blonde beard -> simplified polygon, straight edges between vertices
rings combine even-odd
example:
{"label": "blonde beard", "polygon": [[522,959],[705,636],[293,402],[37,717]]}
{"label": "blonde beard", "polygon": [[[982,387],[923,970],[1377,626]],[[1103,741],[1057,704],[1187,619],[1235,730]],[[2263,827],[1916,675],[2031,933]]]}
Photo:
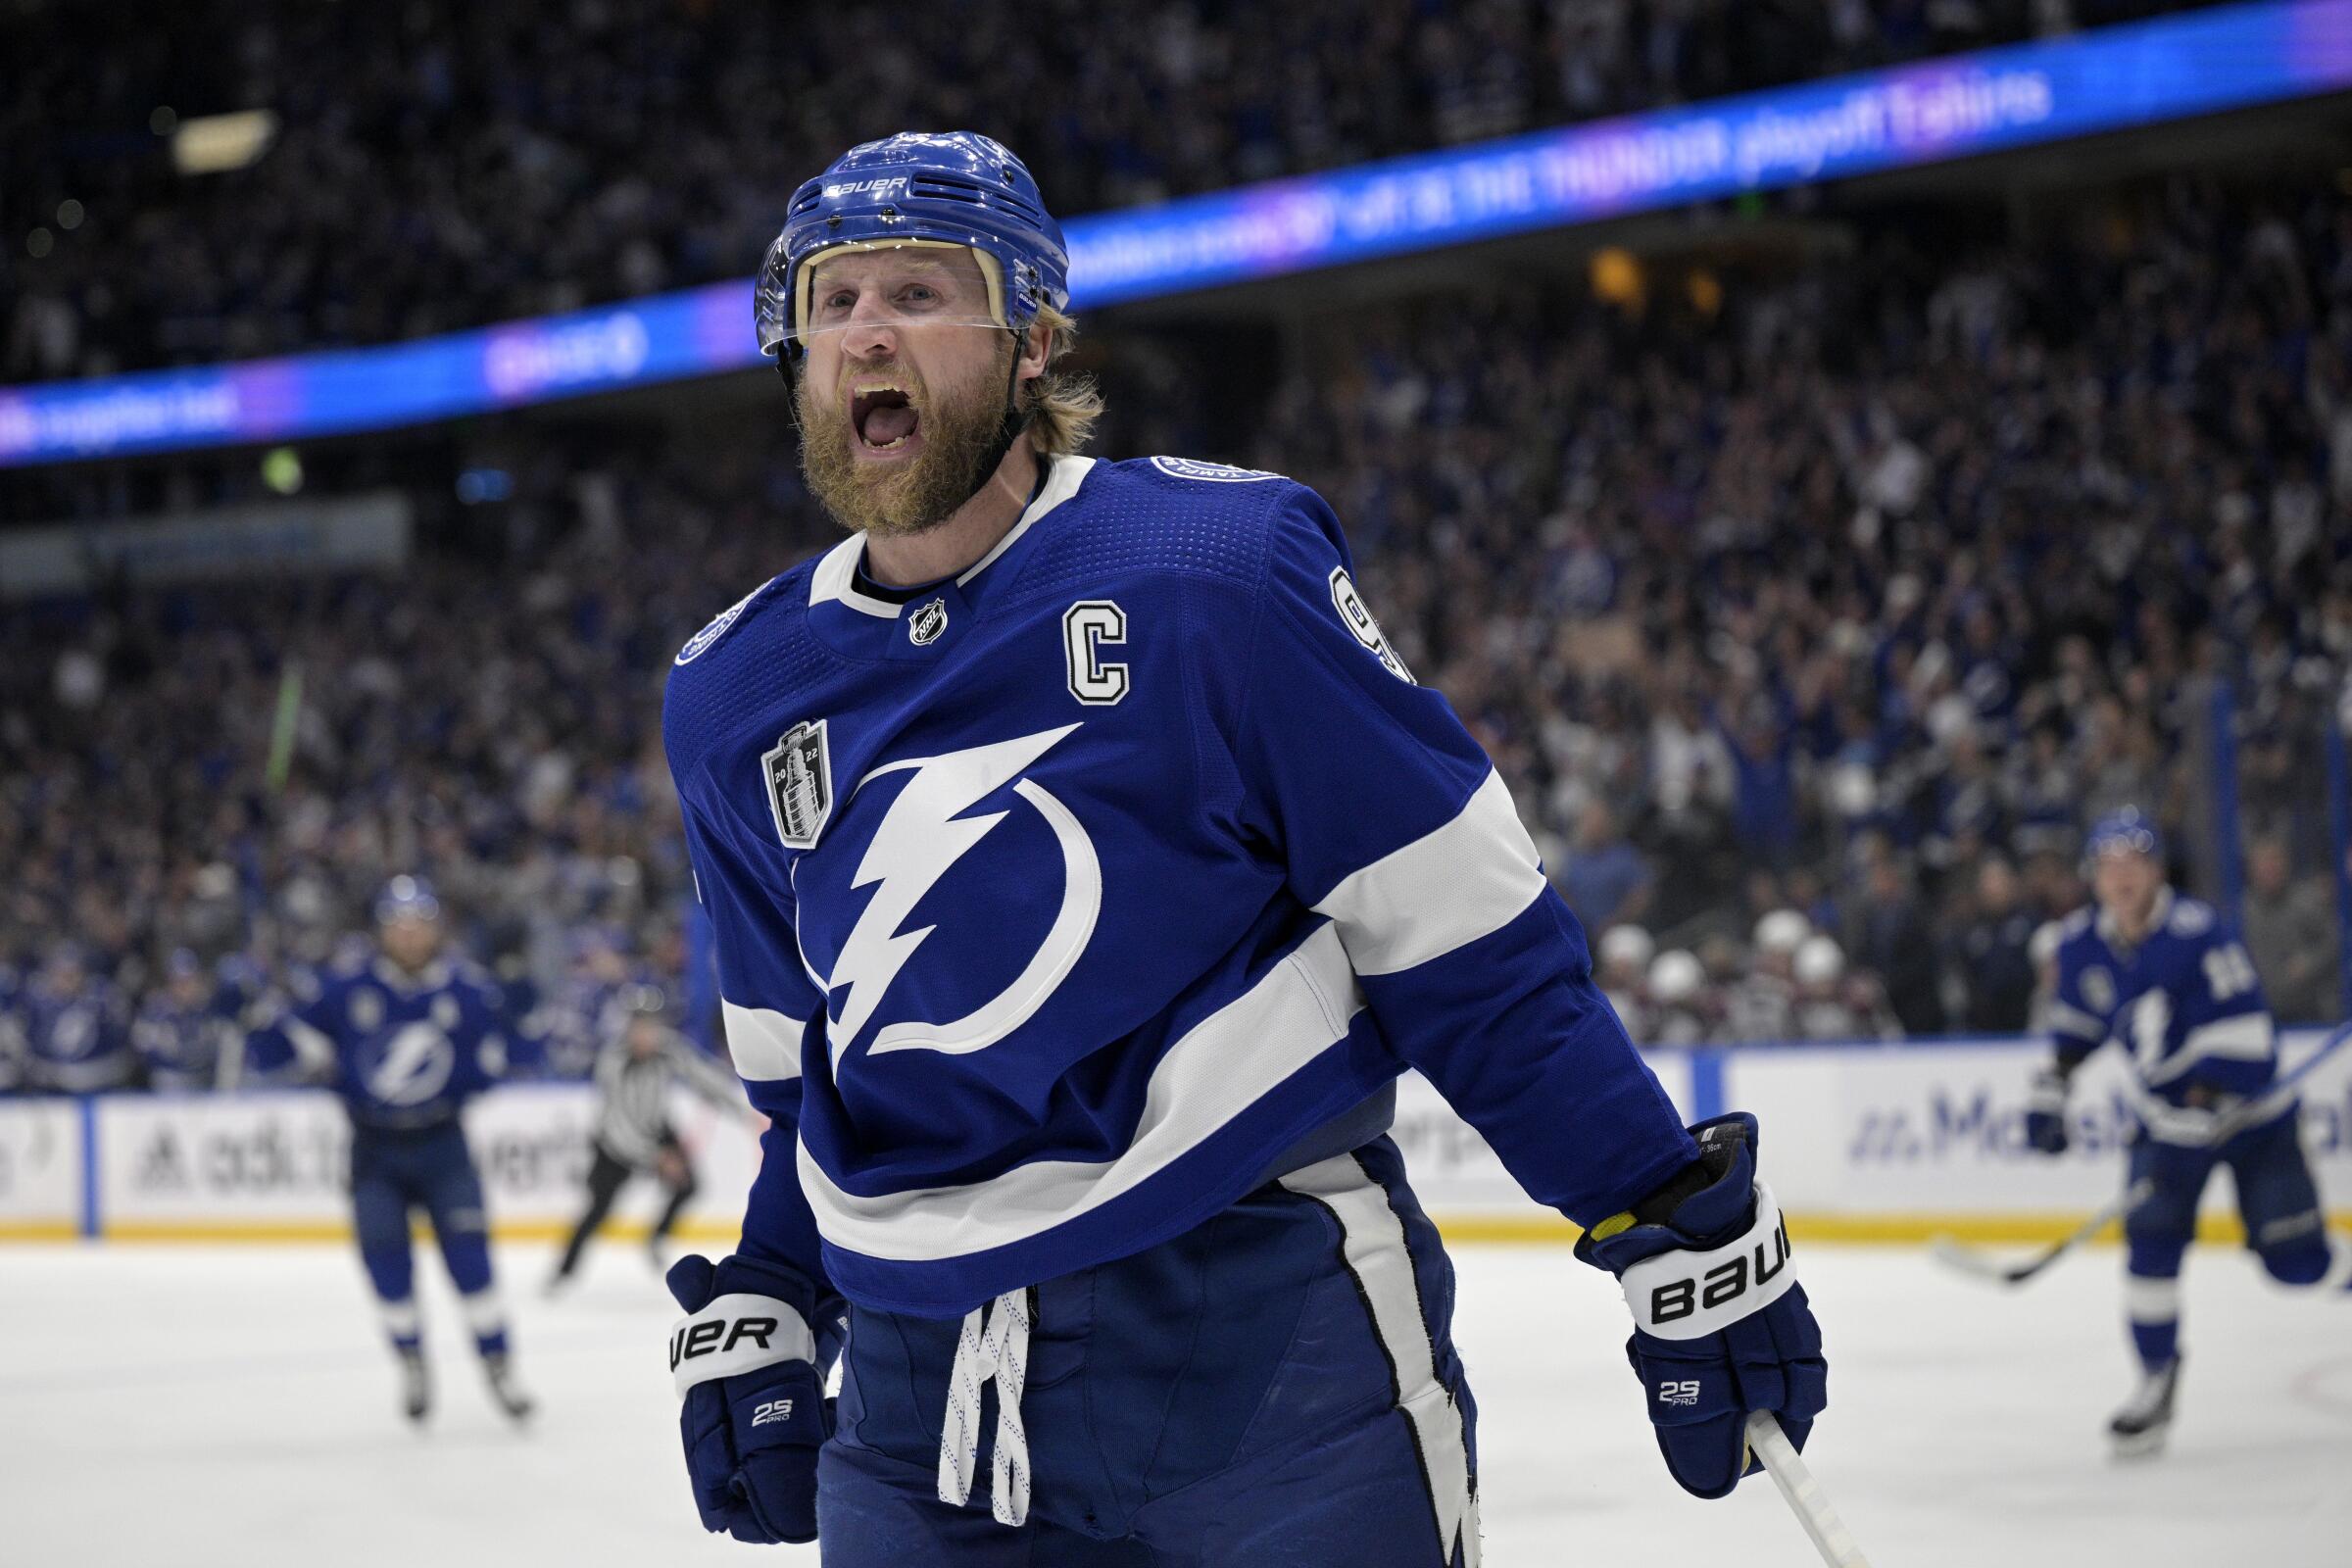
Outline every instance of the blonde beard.
{"label": "blonde beard", "polygon": [[914,382],[908,397],[918,412],[923,450],[905,465],[878,470],[858,460],[852,449],[857,436],[849,413],[803,378],[794,400],[804,476],[813,494],[843,528],[883,538],[916,535],[943,524],[988,482],[1004,416],[1003,392],[1009,370],[1010,341],[991,357],[989,367],[962,385],[944,387],[934,397],[907,368],[894,361],[866,365],[860,370]]}

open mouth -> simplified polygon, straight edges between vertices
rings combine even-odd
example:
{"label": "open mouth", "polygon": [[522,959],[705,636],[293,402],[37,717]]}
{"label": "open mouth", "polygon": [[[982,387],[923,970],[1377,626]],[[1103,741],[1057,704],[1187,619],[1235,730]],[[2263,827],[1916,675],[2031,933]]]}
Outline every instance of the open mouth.
{"label": "open mouth", "polygon": [[872,386],[857,392],[852,398],[851,416],[859,447],[867,453],[882,453],[902,450],[916,438],[920,412],[913,406],[907,393],[898,386]]}

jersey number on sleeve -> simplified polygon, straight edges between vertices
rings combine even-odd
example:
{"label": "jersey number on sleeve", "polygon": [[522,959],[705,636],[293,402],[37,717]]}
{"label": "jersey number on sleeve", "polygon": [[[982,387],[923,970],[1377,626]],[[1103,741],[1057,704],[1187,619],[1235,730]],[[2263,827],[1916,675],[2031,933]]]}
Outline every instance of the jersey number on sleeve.
{"label": "jersey number on sleeve", "polygon": [[2257,983],[2257,974],[2242,944],[2233,944],[2210,950],[2203,955],[2203,967],[2213,1001],[2222,1002],[2252,990]]}
{"label": "jersey number on sleeve", "polygon": [[1392,646],[1366,605],[1345,567],[1335,567],[1328,577],[1334,608],[1351,635],[1393,674],[1408,684],[1419,684]]}

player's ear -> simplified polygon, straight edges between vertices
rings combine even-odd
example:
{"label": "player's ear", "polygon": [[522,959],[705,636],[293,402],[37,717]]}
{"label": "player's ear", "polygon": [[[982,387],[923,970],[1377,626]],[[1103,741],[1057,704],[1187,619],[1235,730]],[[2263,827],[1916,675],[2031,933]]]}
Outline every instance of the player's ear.
{"label": "player's ear", "polygon": [[1016,379],[1023,382],[1031,381],[1042,375],[1051,358],[1055,328],[1042,322],[1033,322],[1019,340]]}

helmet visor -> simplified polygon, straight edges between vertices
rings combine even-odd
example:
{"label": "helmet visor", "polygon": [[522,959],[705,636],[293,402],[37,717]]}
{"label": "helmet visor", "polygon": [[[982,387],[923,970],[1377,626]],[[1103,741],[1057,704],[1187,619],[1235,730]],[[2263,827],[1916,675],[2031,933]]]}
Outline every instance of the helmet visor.
{"label": "helmet visor", "polygon": [[774,356],[789,345],[805,351],[815,335],[846,329],[847,323],[810,323],[811,282],[820,261],[840,253],[913,250],[947,250],[967,252],[976,260],[988,292],[989,318],[925,316],[905,318],[906,324],[956,324],[997,328],[1008,327],[1002,269],[996,257],[984,249],[951,241],[919,238],[845,242],[817,247],[795,259],[789,253],[786,235],[780,235],[769,249],[756,287],[755,313],[760,352]]}

